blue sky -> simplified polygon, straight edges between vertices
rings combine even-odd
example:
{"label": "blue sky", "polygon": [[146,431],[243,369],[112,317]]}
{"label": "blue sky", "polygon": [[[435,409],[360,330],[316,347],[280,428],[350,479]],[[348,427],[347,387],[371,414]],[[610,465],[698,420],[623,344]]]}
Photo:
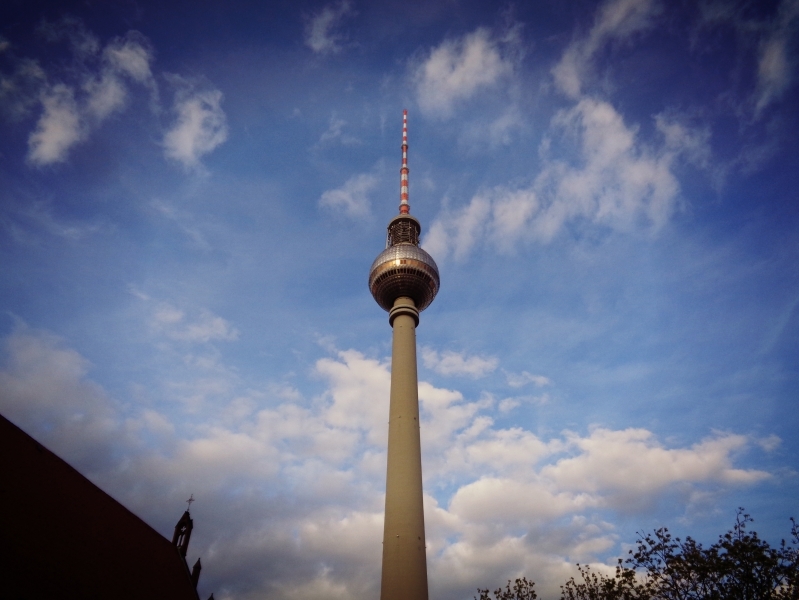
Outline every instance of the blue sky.
{"label": "blue sky", "polygon": [[455,600],[522,574],[534,579],[546,598],[555,596],[576,562],[612,566],[641,532],[665,525],[708,542],[731,525],[738,505],[754,514],[756,530],[774,543],[786,535],[798,494],[799,252],[797,78],[799,2],[599,2],[490,4],[471,2],[384,3],[129,2],[113,4],[6,2],[0,10],[0,411],[168,536],[191,493],[196,527],[188,558],[202,557],[201,595],[221,598],[359,598],[378,595],[391,329],[366,287],[369,266],[384,244],[386,224],[398,209],[402,109],[409,109],[410,209],[423,223],[423,244],[441,268],[441,291],[417,329],[430,595]]}

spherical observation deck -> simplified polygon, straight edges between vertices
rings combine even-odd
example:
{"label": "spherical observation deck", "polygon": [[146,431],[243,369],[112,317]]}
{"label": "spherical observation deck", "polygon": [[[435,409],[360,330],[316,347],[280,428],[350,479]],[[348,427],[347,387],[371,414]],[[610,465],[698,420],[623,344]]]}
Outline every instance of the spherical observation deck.
{"label": "spherical observation deck", "polygon": [[417,310],[422,311],[431,304],[439,289],[440,281],[437,265],[431,256],[417,245],[421,226],[413,216],[406,214],[393,218],[388,227],[387,248],[376,258],[371,267],[369,278],[369,289],[377,302],[385,311],[390,311],[396,299],[403,296],[412,298]]}

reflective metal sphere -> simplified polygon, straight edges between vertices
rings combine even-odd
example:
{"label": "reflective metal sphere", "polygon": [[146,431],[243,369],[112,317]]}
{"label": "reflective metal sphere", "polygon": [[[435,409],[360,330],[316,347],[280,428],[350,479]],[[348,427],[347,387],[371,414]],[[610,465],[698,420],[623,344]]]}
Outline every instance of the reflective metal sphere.
{"label": "reflective metal sphere", "polygon": [[411,243],[402,243],[388,247],[376,258],[370,270],[369,281],[370,291],[377,302],[385,311],[390,311],[396,299],[403,296],[412,298],[418,311],[422,311],[431,304],[438,291],[440,283],[437,265],[431,256],[421,248]]}

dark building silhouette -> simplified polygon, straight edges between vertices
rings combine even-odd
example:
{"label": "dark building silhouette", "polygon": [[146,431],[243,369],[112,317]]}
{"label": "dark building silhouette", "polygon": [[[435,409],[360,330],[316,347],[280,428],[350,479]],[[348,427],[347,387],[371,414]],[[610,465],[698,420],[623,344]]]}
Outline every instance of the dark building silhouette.
{"label": "dark building silhouette", "polygon": [[190,572],[186,558],[193,522],[187,509],[176,526],[172,543],[61,459],[0,415],[0,597],[12,600],[31,600],[60,598],[132,600],[200,600],[196,590],[201,568],[199,558]]}

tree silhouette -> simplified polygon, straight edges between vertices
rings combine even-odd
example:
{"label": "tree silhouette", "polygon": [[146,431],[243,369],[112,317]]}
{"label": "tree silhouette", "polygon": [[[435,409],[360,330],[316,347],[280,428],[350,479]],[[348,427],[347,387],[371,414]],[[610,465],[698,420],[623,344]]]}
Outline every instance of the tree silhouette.
{"label": "tree silhouette", "polygon": [[[790,544],[783,540],[775,549],[747,527],[754,520],[739,507],[733,528],[719,537],[718,541],[706,548],[690,537],[674,538],[665,527],[645,535],[639,534],[636,548],[627,560],[619,559],[614,576],[608,576],[591,570],[590,566],[577,564],[579,576],[570,578],[561,588],[561,600],[799,600],[799,528],[793,518]],[[534,600],[533,582],[523,578],[494,592],[495,600]],[[487,590],[478,590],[480,600],[491,600]]]}
{"label": "tree silhouette", "polygon": [[[511,581],[509,580],[504,591],[501,587],[493,592],[496,600],[534,600],[538,597],[534,589],[534,582],[528,580],[524,577],[517,578],[511,588]],[[491,600],[488,589],[478,589],[479,597],[474,600]]]}

